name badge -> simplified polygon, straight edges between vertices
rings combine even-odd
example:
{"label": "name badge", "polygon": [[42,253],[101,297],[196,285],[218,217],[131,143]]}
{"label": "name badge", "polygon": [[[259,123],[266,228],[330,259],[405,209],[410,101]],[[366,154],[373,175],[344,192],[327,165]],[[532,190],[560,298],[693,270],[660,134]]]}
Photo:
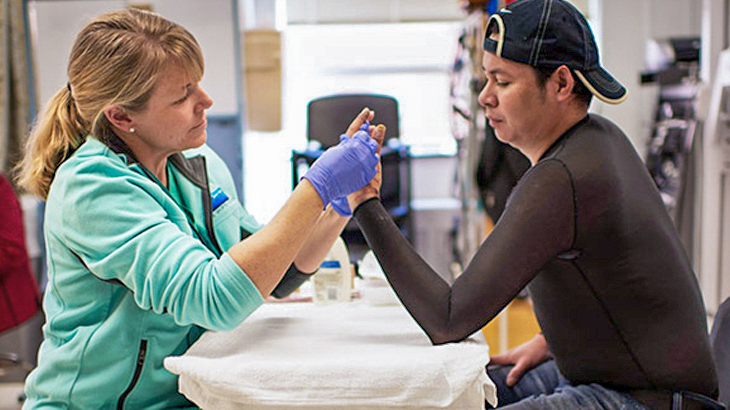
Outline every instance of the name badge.
{"label": "name badge", "polygon": [[214,211],[229,199],[225,192],[219,187],[212,192],[211,197],[211,201],[212,211]]}

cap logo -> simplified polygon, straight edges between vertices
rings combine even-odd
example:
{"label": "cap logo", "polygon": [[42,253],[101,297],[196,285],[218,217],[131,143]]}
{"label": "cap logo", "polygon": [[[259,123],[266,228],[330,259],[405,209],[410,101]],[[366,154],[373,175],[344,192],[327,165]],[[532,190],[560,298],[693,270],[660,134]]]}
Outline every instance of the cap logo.
{"label": "cap logo", "polygon": [[512,14],[512,11],[509,9],[505,7],[503,8],[499,11],[499,13],[508,14]]}

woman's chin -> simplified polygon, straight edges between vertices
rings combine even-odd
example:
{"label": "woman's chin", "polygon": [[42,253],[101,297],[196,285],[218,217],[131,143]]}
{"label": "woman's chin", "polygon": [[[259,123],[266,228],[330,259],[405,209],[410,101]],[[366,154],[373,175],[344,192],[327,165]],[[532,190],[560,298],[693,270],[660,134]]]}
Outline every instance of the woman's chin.
{"label": "woman's chin", "polygon": [[196,148],[198,148],[205,144],[207,140],[207,134],[204,129],[203,132],[198,136],[192,140],[191,141],[189,149]]}

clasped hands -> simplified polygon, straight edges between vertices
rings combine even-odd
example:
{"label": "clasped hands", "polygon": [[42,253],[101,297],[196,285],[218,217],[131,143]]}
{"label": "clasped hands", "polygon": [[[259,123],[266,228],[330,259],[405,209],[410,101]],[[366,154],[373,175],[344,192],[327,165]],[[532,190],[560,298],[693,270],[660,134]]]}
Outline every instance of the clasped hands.
{"label": "clasped hands", "polygon": [[340,143],[328,149],[317,159],[304,176],[314,187],[321,197],[325,209],[329,203],[337,213],[343,216],[350,216],[355,207],[366,200],[378,196],[382,179],[379,155],[385,133],[385,125],[371,126],[370,122],[374,116],[374,112],[365,107],[352,122],[345,133],[340,136]]}

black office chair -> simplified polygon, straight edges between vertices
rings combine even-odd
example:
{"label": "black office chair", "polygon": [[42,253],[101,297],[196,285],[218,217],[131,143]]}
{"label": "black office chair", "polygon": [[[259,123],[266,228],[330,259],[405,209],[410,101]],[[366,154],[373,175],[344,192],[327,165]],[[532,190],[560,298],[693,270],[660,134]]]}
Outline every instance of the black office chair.
{"label": "black office chair", "polygon": [[387,127],[386,141],[400,138],[399,119],[399,110],[397,100],[391,96],[374,94],[338,94],[317,98],[309,102],[307,109],[307,139],[319,141],[324,149],[339,143],[339,135],[343,133],[352,120],[365,106],[376,112],[374,123],[383,124]]}
{"label": "black office chair", "polygon": [[[325,96],[310,101],[307,107],[307,138],[311,145],[304,151],[292,150],[292,187],[296,186],[304,170],[315,161],[324,150],[339,143],[339,136],[345,132],[350,123],[365,106],[375,111],[374,124],[384,124],[386,128],[386,137],[381,152],[381,159],[383,179],[381,190],[381,201],[403,233],[405,237],[412,241],[411,215],[410,160],[409,147],[400,143],[400,128],[398,104],[397,100],[391,96],[375,94],[341,94]],[[367,249],[367,245],[355,222],[351,220],[341,235],[349,247],[352,261],[358,260]]]}
{"label": "black office chair", "polygon": [[727,298],[720,306],[715,317],[710,336],[712,347],[717,369],[719,382],[719,401],[730,407],[730,298]]}

